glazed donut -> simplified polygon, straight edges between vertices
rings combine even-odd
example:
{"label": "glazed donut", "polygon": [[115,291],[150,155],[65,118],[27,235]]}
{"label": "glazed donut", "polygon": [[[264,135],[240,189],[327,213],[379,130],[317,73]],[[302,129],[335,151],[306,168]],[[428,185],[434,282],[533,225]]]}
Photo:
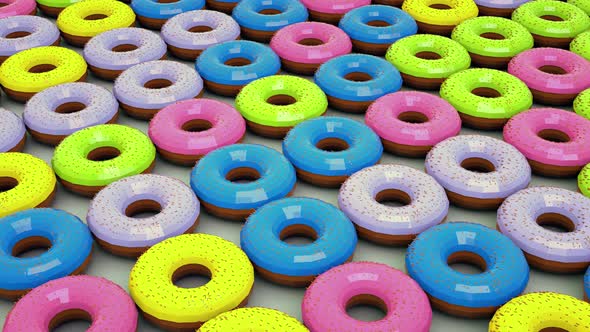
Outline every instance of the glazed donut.
{"label": "glazed donut", "polygon": [[584,278],[584,297],[585,301],[590,302],[590,267],[586,272]]}
{"label": "glazed donut", "polygon": [[203,91],[203,81],[197,72],[192,68],[182,63],[168,60],[156,60],[138,64],[124,71],[115,81],[112,92],[119,102],[122,109],[130,116],[138,119],[147,120],[151,119],[158,111],[167,106],[181,100],[196,98],[201,98]]}
{"label": "glazed donut", "polygon": [[453,30],[451,38],[459,43],[466,48],[470,55],[473,63],[481,67],[498,68],[505,68],[513,57],[522,52],[532,48],[534,44],[533,38],[529,31],[520,24],[505,18],[497,17],[476,17],[465,21],[460,24]]}
{"label": "glazed donut", "polygon": [[530,31],[535,41],[536,47],[552,47],[567,48],[574,37],[590,28],[590,18],[584,11],[573,5],[565,2],[546,0],[538,0],[526,3],[517,8],[512,15],[512,20],[522,25]]}
{"label": "glazed donut", "polygon": [[443,0],[439,1],[425,0],[405,0],[403,4],[402,9],[412,16],[416,20],[420,33],[441,35],[446,36],[450,35],[455,26],[468,19],[478,16],[478,8],[476,4],[473,0]]}
{"label": "glazed donut", "polygon": [[[336,207],[323,201],[311,198],[287,198],[268,203],[249,216],[240,233],[240,246],[244,251],[251,261],[258,275],[275,283],[295,287],[306,287],[319,275],[333,267],[351,261],[357,242],[357,237],[354,227],[348,218]],[[314,243],[303,246],[287,244],[284,240],[292,236],[303,236],[313,239]],[[312,259],[304,259],[303,257],[315,257]]]}
{"label": "glazed donut", "polygon": [[[86,219],[89,228],[100,246],[113,254],[130,257],[138,257],[151,246],[168,238],[185,233],[192,233],[198,224],[200,209],[200,203],[190,188],[182,182],[174,178],[152,174],[141,174],[118,180],[110,184],[98,193],[90,203]],[[155,215],[145,218],[138,218],[133,216],[146,212],[155,212]]]}
{"label": "glazed donut", "polygon": [[[416,282],[402,272],[384,264],[369,262],[352,262],[333,268],[319,276],[306,291],[302,303],[302,317],[304,322],[309,328],[311,332],[330,331],[350,332],[369,331],[396,331],[429,332],[431,325],[432,311],[426,295]],[[346,309],[361,304],[376,306],[386,313],[385,317],[377,321],[365,321],[357,320],[347,315]]]}
{"label": "glazed donut", "polygon": [[461,129],[461,120],[455,108],[443,99],[428,93],[413,91],[401,91],[386,95],[376,100],[368,109],[365,116],[365,122],[381,139],[384,149],[394,154],[409,157],[423,157],[438,143],[450,137],[458,135]]}
{"label": "glazed donut", "polygon": [[[0,19],[14,16],[29,15],[35,15],[37,11],[36,4],[35,0],[3,0],[2,2],[3,6],[0,7]],[[1,24],[5,22],[0,21]]]}
{"label": "glazed donut", "polygon": [[531,169],[525,157],[512,145],[492,137],[476,135],[459,135],[445,140],[433,147],[426,157],[425,168],[427,173],[435,178],[445,189],[451,203],[458,206],[473,209],[496,209],[506,197],[528,186],[531,179]]}
{"label": "glazed donut", "polygon": [[573,40],[570,44],[570,51],[577,54],[581,56],[590,62],[590,31],[589,31],[578,34]]}
{"label": "glazed donut", "polygon": [[[72,274],[81,274],[91,260],[92,238],[87,226],[77,217],[62,210],[48,209],[27,209],[0,219],[0,240],[1,246],[0,263],[3,267],[0,271],[0,297],[15,300],[34,288],[54,279],[60,278]],[[23,259],[17,256],[27,251],[42,248],[48,250],[37,256]],[[29,321],[29,332],[32,328]],[[3,331],[7,331],[5,326]]]}
{"label": "glazed donut", "polygon": [[101,33],[88,41],[84,48],[83,55],[90,69],[94,75],[102,79],[109,80],[114,80],[125,70],[137,64],[154,60],[166,59],[166,52],[167,48],[164,42],[157,34],[144,29],[136,28],[120,28]]}
{"label": "glazed donut", "polygon": [[243,0],[234,8],[232,16],[241,27],[242,36],[248,39],[264,43],[268,43],[277,31],[286,26],[307,21],[308,17],[308,13],[306,7],[297,0]]}
{"label": "glazed donut", "polygon": [[52,160],[52,166],[59,180],[65,188],[80,195],[91,197],[107,185],[122,178],[142,173],[150,173],[154,165],[156,150],[147,136],[137,129],[117,124],[106,124],[91,127],[78,131],[65,138],[56,148]]}
{"label": "glazed donut", "polygon": [[558,109],[546,108],[530,109],[513,117],[504,127],[503,136],[505,141],[519,150],[527,159],[534,173],[552,177],[575,177],[581,169],[590,162],[590,150],[586,147],[590,146],[590,121],[572,112]]}
{"label": "glazed donut", "polygon": [[32,97],[26,105],[23,114],[23,120],[29,132],[34,139],[48,145],[57,145],[67,136],[79,130],[100,124],[115,123],[118,117],[118,102],[111,93],[103,87],[88,83],[77,82],[59,85],[46,89]]}
{"label": "glazed donut", "polygon": [[231,16],[222,13],[209,10],[196,10],[177,15],[167,21],[162,28],[161,35],[168,46],[168,50],[176,57],[181,59],[193,61],[198,58],[203,51],[208,48],[226,42],[239,39],[240,35],[240,27]]}
{"label": "glazed donut", "polygon": [[502,332],[512,330],[526,331],[536,329],[550,331],[559,331],[582,332],[590,330],[590,304],[586,303],[571,296],[567,295],[550,292],[542,292],[538,293],[531,293],[516,297],[501,307],[496,313],[489,324],[489,332]]}
{"label": "glazed donut", "polygon": [[62,324],[69,321],[79,319],[93,322],[87,331],[106,331],[135,332],[137,328],[138,313],[132,300],[120,286],[106,279],[99,277],[85,275],[66,277],[51,281],[36,288],[18,301],[7,316],[3,332],[35,331],[50,331]]}
{"label": "glazed donut", "polygon": [[71,5],[64,9],[59,15],[56,21],[56,24],[60,31],[62,36],[67,43],[73,46],[82,47],[93,37],[105,31],[133,26],[135,22],[136,15],[129,6],[119,1],[111,0],[94,0],[90,1],[81,1]]}
{"label": "glazed donut", "polygon": [[33,48],[19,52],[11,56],[0,65],[0,84],[7,95],[16,101],[24,103],[30,99],[36,93],[50,87],[64,83],[80,81],[85,81],[87,74],[87,66],[82,56],[72,50],[66,48],[54,46],[44,46]]}
{"label": "glazed donut", "polygon": [[49,17],[55,18],[67,7],[81,0],[36,0],[37,6],[40,11],[45,15]]}
{"label": "glazed donut", "polygon": [[364,113],[375,100],[382,96],[400,90],[402,83],[402,79],[398,70],[386,60],[372,55],[356,54],[349,54],[334,58],[322,64],[315,74],[314,82],[326,93],[330,107],[347,112]]}
{"label": "glazed donut", "polygon": [[326,112],[328,105],[327,97],[317,85],[301,77],[285,75],[276,75],[259,79],[250,83],[243,88],[237,96],[235,102],[236,109],[243,115],[250,130],[259,135],[272,138],[283,138],[292,127],[308,119],[319,117]]}
{"label": "glazed donut", "polygon": [[[275,150],[262,145],[246,144],[233,144],[210,152],[197,163],[190,176],[190,185],[200,199],[202,206],[210,213],[221,218],[236,220],[244,220],[258,208],[272,201],[291,195],[295,188],[296,176],[294,168],[284,156]],[[240,180],[251,181],[247,183],[239,183]]]}
{"label": "glazed donut", "polygon": [[495,16],[499,17],[510,18],[515,9],[519,7],[523,4],[532,0],[474,0],[478,8],[479,12],[479,16]]}
{"label": "glazed donut", "polygon": [[236,96],[245,85],[260,78],[278,74],[281,67],[280,59],[271,48],[265,45],[255,42],[241,40],[226,42],[210,47],[201,54],[197,60],[196,65],[197,72],[202,76],[206,89],[216,94],[226,96]]}
{"label": "glazed donut", "polygon": [[460,44],[448,38],[434,35],[412,35],[399,40],[392,45],[388,50],[385,57],[387,61],[391,63],[400,71],[405,85],[418,89],[433,90],[438,90],[443,81],[452,74],[469,68],[471,63],[471,59],[466,49]]}
{"label": "glazed donut", "polygon": [[391,44],[402,38],[416,34],[418,28],[414,19],[408,14],[400,9],[388,6],[371,5],[354,9],[347,13],[340,21],[339,27],[350,36],[354,49],[359,52],[375,55],[383,56]]}
{"label": "glazed donut", "polygon": [[14,16],[0,19],[0,64],[10,56],[21,51],[35,47],[55,45],[56,47],[60,42],[60,36],[59,31],[51,21],[37,16]]}
{"label": "glazed donut", "polygon": [[[246,254],[234,244],[220,237],[207,234],[186,234],[167,239],[153,246],[140,256],[130,273],[129,280],[129,288],[131,296],[147,321],[167,330],[196,330],[205,322],[224,312],[246,305],[254,282],[254,270]],[[190,274],[206,275],[212,279],[205,286],[193,288],[180,288],[173,283]]]}
{"label": "glazed donut", "polygon": [[208,321],[199,328],[198,332],[223,332],[230,331],[239,332],[262,331],[280,331],[284,330],[292,332],[310,332],[307,328],[295,318],[277,310],[267,308],[255,307],[237,309],[223,313]]}
{"label": "glazed donut", "polygon": [[371,0],[327,0],[323,1],[305,0],[300,0],[303,5],[308,9],[310,21],[324,22],[330,24],[337,25],[343,16],[350,11],[354,9],[369,5],[371,4]]}
{"label": "glazed donut", "polygon": [[574,101],[573,108],[576,113],[590,120],[590,89],[586,89],[579,94]]}
{"label": "glazed donut", "polygon": [[55,175],[49,166],[46,162],[34,156],[28,154],[16,152],[9,153],[0,153],[0,218],[15,213],[15,212],[36,207],[47,207],[51,205],[56,191],[56,180]]}
{"label": "glazed donut", "polygon": [[14,113],[1,107],[0,108],[0,153],[7,152],[21,152],[24,147],[26,139],[26,132],[24,124],[21,118]]}
{"label": "glazed donut", "polygon": [[352,44],[350,39],[346,33],[337,27],[329,24],[317,22],[303,22],[290,25],[279,30],[270,41],[270,46],[277,54],[281,59],[283,69],[290,72],[305,75],[313,75],[320,65],[331,59],[341,55],[350,53],[352,49]]}
{"label": "glazed donut", "polygon": [[165,159],[180,165],[192,166],[206,154],[218,148],[240,142],[244,136],[246,128],[244,119],[233,107],[225,103],[211,99],[190,99],[171,104],[160,111],[150,122],[148,132],[149,137],[156,146],[158,152]]}
{"label": "glazed donut", "polygon": [[380,161],[383,149],[378,136],[368,127],[363,124],[351,119],[340,117],[321,117],[302,122],[289,131],[282,144],[282,150],[285,156],[295,167],[298,178],[306,182],[325,187],[339,187],[351,175],[362,169],[376,164]]}
{"label": "glazed donut", "polygon": [[579,174],[577,178],[577,182],[578,188],[581,193],[587,197],[590,197],[590,164],[588,164],[584,167],[583,167]]}
{"label": "glazed donut", "polygon": [[508,68],[508,72],[521,80],[528,86],[532,93],[535,102],[550,105],[570,105],[580,92],[590,87],[590,62],[577,54],[564,50],[553,48],[536,48],[521,53],[514,57],[510,62]]}
{"label": "glazed donut", "polygon": [[206,0],[206,7],[214,11],[222,12],[227,14],[231,14],[233,10],[241,0]]}
{"label": "glazed donut", "polygon": [[451,76],[441,85],[440,96],[451,104],[459,113],[463,124],[481,130],[496,130],[501,129],[511,117],[530,108],[533,102],[533,97],[526,84],[516,77],[502,71],[491,69],[474,68],[462,71]]}
{"label": "glazed donut", "polygon": [[[414,279],[427,294],[433,307],[450,315],[468,318],[480,318],[492,316],[497,309],[511,299],[523,292],[529,280],[529,267],[521,250],[507,237],[496,231],[479,224],[463,222],[451,222],[432,227],[418,235],[408,248],[406,256],[406,268],[410,277]],[[456,271],[450,265],[456,263],[465,263],[478,266],[483,272],[478,274],[467,274]]]}
{"label": "glazed donut", "polygon": [[137,16],[137,19],[142,26],[151,29],[159,30],[167,21],[169,19],[179,14],[191,11],[203,9],[205,6],[205,0],[180,0],[171,2],[166,0],[162,2],[149,0],[132,0],[130,6]]}

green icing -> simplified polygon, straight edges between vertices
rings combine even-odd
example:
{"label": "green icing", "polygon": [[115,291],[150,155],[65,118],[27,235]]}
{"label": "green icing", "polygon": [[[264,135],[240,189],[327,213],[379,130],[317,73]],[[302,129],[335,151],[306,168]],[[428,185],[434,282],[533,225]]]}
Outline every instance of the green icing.
{"label": "green icing", "polygon": [[578,184],[578,188],[579,188],[581,193],[587,197],[590,197],[590,164],[587,164],[582,170],[579,174],[577,180]]}
{"label": "green icing", "polygon": [[575,113],[576,113],[588,119],[590,119],[590,89],[586,89],[577,96],[574,102],[573,106]]}
{"label": "green icing", "polygon": [[588,0],[568,0],[567,2],[571,4],[576,6],[581,9],[588,15],[590,15],[590,1]]}
{"label": "green icing", "polygon": [[570,44],[570,51],[579,55],[590,61],[590,31],[588,31],[578,35]]}
{"label": "green icing", "polygon": [[[590,28],[590,17],[581,9],[571,4],[559,1],[543,0],[538,0],[525,3],[515,10],[512,15],[512,20],[521,24],[533,34],[545,37],[556,38],[573,38],[580,33]],[[552,21],[541,18],[543,16],[556,16],[564,20],[562,21]]]}

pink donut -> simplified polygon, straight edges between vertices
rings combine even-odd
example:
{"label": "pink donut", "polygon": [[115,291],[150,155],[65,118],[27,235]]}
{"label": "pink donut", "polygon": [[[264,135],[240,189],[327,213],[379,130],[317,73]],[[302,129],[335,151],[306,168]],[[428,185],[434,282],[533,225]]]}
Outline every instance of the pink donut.
{"label": "pink donut", "polygon": [[218,148],[239,142],[245,134],[245,122],[241,115],[232,106],[216,100],[204,99],[189,99],[172,104],[159,111],[149,123],[148,135],[156,146],[160,155],[166,159],[181,165],[192,165],[207,153]]}
{"label": "pink donut", "polygon": [[543,104],[554,105],[571,105],[576,96],[582,91],[590,87],[590,62],[575,53],[565,50],[554,48],[535,48],[523,52],[514,57],[509,63],[508,68],[508,72],[521,80],[528,86],[532,93],[535,101]]}
{"label": "pink donut", "polygon": [[542,175],[558,177],[567,176],[576,176],[582,167],[590,162],[590,121],[575,113],[553,108],[538,108],[523,112],[513,117],[508,121],[503,130],[504,140],[518,149],[528,160],[534,172]]}
{"label": "pink donut", "polygon": [[310,20],[324,22],[332,24],[338,24],[342,16],[353,9],[372,4],[370,0],[300,0],[308,10],[310,15]]}
{"label": "pink donut", "polygon": [[86,330],[90,332],[116,331],[121,332],[135,332],[137,328],[138,313],[134,303],[127,293],[119,286],[106,279],[99,277],[85,275],[83,276],[70,276],[50,281],[34,289],[19,300],[6,317],[3,332],[44,331],[51,331],[55,327],[70,320],[81,319],[92,321],[91,326]]}
{"label": "pink donut", "polygon": [[348,35],[342,30],[332,25],[318,22],[303,22],[291,25],[281,29],[275,35],[270,42],[270,46],[281,59],[282,65],[284,69],[295,73],[306,75],[313,75],[319,66],[325,62],[335,57],[350,53],[352,49],[352,44]]}
{"label": "pink donut", "polygon": [[365,123],[380,136],[385,149],[390,152],[399,155],[413,157],[421,157],[426,155],[434,145],[450,137],[458,135],[461,129],[461,119],[453,106],[443,99],[428,93],[408,91],[402,91],[389,94],[379,98],[369,107],[365,117]]}
{"label": "pink donut", "polygon": [[[352,262],[335,267],[320,275],[306,290],[302,305],[302,319],[311,332],[333,331],[346,332],[396,331],[403,332],[428,332],[431,326],[432,312],[428,297],[415,281],[402,272],[384,264],[369,262]],[[382,320],[368,322],[357,320],[349,316],[346,311],[347,308],[359,304],[365,304],[377,306],[387,314]]]}
{"label": "pink donut", "polygon": [[0,0],[0,3],[5,5],[0,8],[0,19],[3,18],[20,15],[36,15],[36,5],[37,5],[35,0]]}

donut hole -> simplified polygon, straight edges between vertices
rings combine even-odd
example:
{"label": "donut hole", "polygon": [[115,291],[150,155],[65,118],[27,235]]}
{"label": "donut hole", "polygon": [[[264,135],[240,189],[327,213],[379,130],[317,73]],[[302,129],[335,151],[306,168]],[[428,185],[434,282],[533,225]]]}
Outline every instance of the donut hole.
{"label": "donut hole", "polygon": [[174,3],[180,1],[178,0],[157,0],[158,3]]}
{"label": "donut hole", "polygon": [[366,23],[366,24],[370,26],[377,27],[388,27],[392,24],[386,21],[380,20],[372,20]]}
{"label": "donut hole", "polygon": [[174,271],[171,278],[174,285],[180,288],[196,288],[201,287],[207,284],[211,279],[212,274],[208,267],[198,264],[189,264],[180,267]]}
{"label": "donut hole", "polygon": [[287,243],[291,245],[307,245],[313,243],[318,237],[317,233],[312,227],[302,224],[294,224],[286,227],[280,232],[279,237],[282,241]]}
{"label": "donut hole", "polygon": [[236,183],[248,183],[256,181],[261,178],[260,173],[256,169],[248,167],[239,167],[231,170],[227,173],[225,177],[228,181]]}
{"label": "donut hole", "polygon": [[574,223],[571,219],[564,215],[557,213],[544,213],[537,217],[536,222],[539,226],[543,227],[544,229],[559,233],[565,233],[574,232],[576,228]]}
{"label": "donut hole", "polygon": [[209,32],[215,30],[211,27],[207,26],[203,26],[199,25],[200,26],[195,26],[188,29],[187,31],[194,33],[202,33]]}
{"label": "donut hole", "polygon": [[569,330],[561,328],[555,327],[546,327],[548,328],[544,328],[540,330],[538,331],[540,332],[569,332]]}
{"label": "donut hole", "polygon": [[488,160],[482,158],[476,157],[468,158],[463,160],[460,165],[463,168],[469,171],[477,173],[490,173],[495,171],[496,169],[494,164]]}
{"label": "donut hole", "polygon": [[408,123],[412,123],[416,124],[425,123],[429,121],[429,118],[424,114],[420,112],[412,111],[406,111],[408,112],[403,112],[398,115],[398,119],[404,122]]}
{"label": "donut hole", "polygon": [[54,112],[61,114],[68,114],[78,112],[84,110],[86,107],[86,105],[82,103],[78,102],[70,102],[59,105],[57,108],[55,108]]}
{"label": "donut hole", "polygon": [[299,40],[297,43],[301,45],[308,46],[317,46],[322,45],[325,43],[321,40],[316,38],[306,38]]}
{"label": "donut hole", "polygon": [[385,189],[376,194],[375,199],[378,203],[391,207],[401,207],[406,206],[411,204],[412,200],[409,194],[401,190],[397,189]]}
{"label": "donut hole", "polygon": [[22,38],[31,35],[31,33],[26,31],[16,31],[10,33],[3,37],[9,39],[13,39]]}
{"label": "donut hole", "polygon": [[442,58],[438,53],[429,51],[422,51],[415,54],[415,57],[425,60],[437,60]]}
{"label": "donut hole", "polygon": [[548,65],[546,65],[539,68],[539,70],[543,72],[555,75],[563,75],[568,73],[566,70],[558,66]]}
{"label": "donut hole", "polygon": [[549,141],[559,143],[565,143],[570,141],[571,140],[569,136],[565,133],[559,130],[553,129],[544,129],[537,133],[538,136],[543,139]]}
{"label": "donut hole", "polygon": [[18,186],[19,183],[17,179],[10,177],[0,177],[0,193],[6,192]]}
{"label": "donut hole", "polygon": [[488,32],[480,34],[480,37],[493,40],[502,40],[506,39],[504,36],[498,33],[492,32]]}
{"label": "donut hole", "polygon": [[51,71],[57,68],[55,66],[51,64],[40,64],[32,67],[28,70],[28,72],[33,73],[43,73]]}
{"label": "donut hole", "polygon": [[564,21],[564,19],[558,16],[554,15],[542,15],[544,16],[540,16],[540,18],[545,20],[557,22]]}
{"label": "donut hole", "polygon": [[268,103],[277,106],[286,106],[291,105],[297,102],[297,101],[294,97],[287,95],[283,94],[279,94],[270,97],[265,101]]}
{"label": "donut hole", "polygon": [[354,296],[348,300],[345,307],[348,315],[349,316],[359,321],[378,321],[386,317],[388,312],[388,308],[385,302],[380,298],[374,295],[368,294],[360,294],[355,296]]}
{"label": "donut hole", "polygon": [[487,269],[487,264],[485,260],[479,255],[475,253],[468,251],[459,251],[451,254],[447,259],[447,265],[456,271],[465,274],[479,274],[485,272]]}
{"label": "donut hole", "polygon": [[107,18],[109,16],[102,14],[92,14],[85,17],[84,16],[84,20],[99,20]]}
{"label": "donut hole", "polygon": [[277,15],[282,13],[282,11],[277,9],[272,9],[268,8],[270,9],[265,9],[258,11],[259,14],[266,15]]}
{"label": "donut hole", "polygon": [[206,120],[202,119],[194,119],[184,123],[181,127],[182,131],[193,132],[202,132],[210,129],[214,127],[213,126],[212,123]]}
{"label": "donut hole", "polygon": [[373,77],[367,73],[361,72],[352,72],[345,75],[344,76],[345,79],[350,81],[359,82],[364,82],[369,81],[373,79]]}
{"label": "donut hole", "polygon": [[50,240],[44,237],[40,236],[32,236],[23,239],[17,242],[12,248],[11,254],[15,257],[22,258],[30,258],[39,256],[46,252],[51,248],[52,244]]}
{"label": "donut hole", "polygon": [[4,3],[0,2],[0,8],[7,6],[8,6],[8,3]]}
{"label": "donut hole", "polygon": [[446,4],[438,4],[437,3],[429,5],[430,8],[442,10],[447,10],[452,9],[452,7]]}
{"label": "donut hole", "polygon": [[154,79],[150,80],[145,83],[144,82],[144,87],[150,89],[161,89],[169,87],[173,85],[171,81],[166,79],[158,78],[159,79]]}
{"label": "donut hole", "polygon": [[87,312],[81,309],[69,309],[59,313],[50,320],[49,325],[49,331],[56,332],[87,331],[92,324],[92,319],[91,315]]}
{"label": "donut hole", "polygon": [[491,98],[496,98],[501,97],[501,93],[496,90],[492,88],[484,87],[479,87],[472,90],[471,93],[475,95],[480,97]]}
{"label": "donut hole", "polygon": [[252,63],[249,59],[245,58],[237,57],[238,58],[233,58],[228,60],[223,63],[228,66],[239,67],[249,65]]}
{"label": "donut hole", "polygon": [[324,138],[316,143],[316,147],[321,150],[329,152],[337,152],[346,150],[349,148],[349,144],[344,140],[339,138]]}
{"label": "donut hole", "polygon": [[138,46],[131,44],[123,44],[115,46],[111,49],[111,51],[119,53],[124,52],[129,52],[138,49]]}
{"label": "donut hole", "polygon": [[119,156],[121,153],[117,148],[113,147],[100,147],[95,149],[94,149],[88,153],[87,158],[88,160],[100,162],[101,161],[106,161],[111,160]]}
{"label": "donut hole", "polygon": [[148,218],[156,215],[161,212],[162,208],[161,204],[153,200],[148,199],[144,199],[133,202],[126,207],[125,212],[125,216],[132,218]]}

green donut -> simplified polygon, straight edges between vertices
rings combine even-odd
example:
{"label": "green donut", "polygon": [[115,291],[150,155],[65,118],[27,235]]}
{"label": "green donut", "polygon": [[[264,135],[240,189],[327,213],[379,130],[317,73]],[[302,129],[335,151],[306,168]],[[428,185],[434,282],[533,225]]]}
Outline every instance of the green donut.
{"label": "green donut", "polygon": [[82,0],[37,0],[36,2],[41,5],[42,5],[53,8],[64,8],[69,6]]}
{"label": "green donut", "polygon": [[[590,18],[583,10],[571,4],[559,1],[543,0],[538,0],[525,3],[516,9],[512,15],[512,20],[521,24],[533,34],[543,37],[556,38],[573,38],[582,32],[590,28]],[[564,21],[553,21],[540,18],[544,16],[549,16],[558,17]]]}
{"label": "green donut", "polygon": [[[137,129],[117,124],[106,124],[87,128],[74,133],[64,139],[56,148],[52,160],[53,169],[59,178],[72,184],[87,187],[98,187],[105,186],[119,179],[133,175],[139,174],[150,169],[155,159],[156,150],[149,137]],[[117,155],[116,150],[121,154],[109,160],[99,160],[105,159],[104,152],[113,156]],[[103,156],[96,158],[90,155],[101,155],[99,148],[102,148]],[[90,157],[99,161],[89,160]]]}
{"label": "green donut", "polygon": [[580,192],[587,197],[590,197],[590,164],[587,164],[581,171],[578,175],[577,181]]}
{"label": "green donut", "polygon": [[578,35],[570,44],[570,51],[579,55],[590,61],[590,31],[588,31]]}
{"label": "green donut", "polygon": [[590,120],[590,88],[583,91],[578,95],[574,101],[573,106],[575,113],[576,113]]}
{"label": "green donut", "polygon": [[571,4],[576,6],[581,9],[588,15],[590,15],[590,1],[586,0],[568,0],[567,2]]}

